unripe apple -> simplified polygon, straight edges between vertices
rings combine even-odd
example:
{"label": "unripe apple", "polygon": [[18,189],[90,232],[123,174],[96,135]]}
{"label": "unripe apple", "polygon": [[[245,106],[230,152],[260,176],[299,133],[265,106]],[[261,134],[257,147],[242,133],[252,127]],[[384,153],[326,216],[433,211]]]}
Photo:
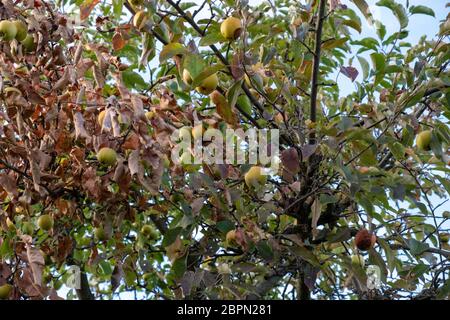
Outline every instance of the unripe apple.
{"label": "unripe apple", "polygon": [[0,22],[0,38],[5,41],[10,41],[14,39],[15,39],[17,33],[17,29],[15,24],[12,22],[8,20],[4,20]]}
{"label": "unripe apple", "polygon": [[192,128],[192,135],[195,141],[196,139],[201,140],[203,136],[204,131],[205,131],[202,124],[198,124]]}
{"label": "unripe apple", "polygon": [[101,149],[100,150],[97,155],[97,158],[100,163],[105,165],[112,166],[116,164],[117,160],[117,153],[113,149],[106,147],[105,147]]}
{"label": "unripe apple", "polygon": [[182,78],[184,82],[188,85],[191,85],[193,80],[188,70],[186,69],[183,70]]}
{"label": "unripe apple", "polygon": [[136,29],[141,30],[143,29],[147,22],[149,18],[149,17],[145,11],[143,10],[139,11],[134,15],[133,21],[133,25]]}
{"label": "unripe apple", "polygon": [[106,114],[106,110],[102,110],[99,114],[97,119],[100,126],[104,125],[103,124],[104,119]]}
{"label": "unripe apple", "polygon": [[237,39],[240,35],[242,31],[242,25],[240,19],[239,19],[235,17],[229,17],[223,21],[220,27],[220,30],[223,37],[228,40],[232,40]]}
{"label": "unripe apple", "polygon": [[446,233],[440,233],[439,236],[439,240],[443,243],[448,243],[450,238],[450,234]]}
{"label": "unripe apple", "polygon": [[19,41],[23,41],[26,37],[28,33],[28,27],[23,21],[19,20],[16,20],[12,22],[15,26],[17,31],[15,38]]}
{"label": "unripe apple", "polygon": [[352,255],[351,260],[352,265],[357,266],[361,266],[363,269],[365,265],[365,261],[363,256],[361,255]]}
{"label": "unripe apple", "polygon": [[38,220],[38,225],[40,229],[47,231],[51,229],[52,229],[54,222],[53,218],[50,215],[46,214],[41,216],[40,216]]}
{"label": "unripe apple", "polygon": [[32,223],[27,221],[23,223],[22,228],[23,233],[27,235],[32,235],[34,231],[34,227]]}
{"label": "unripe apple", "polygon": [[431,130],[425,130],[427,131],[423,131],[418,134],[416,140],[416,144],[419,150],[428,151],[431,149],[430,146],[431,141],[432,137],[432,133]]}
{"label": "unripe apple", "polygon": [[448,219],[450,219],[450,211],[444,211],[443,214],[443,218]]}
{"label": "unripe apple", "polygon": [[358,249],[362,251],[367,251],[373,247],[376,241],[376,237],[374,233],[370,232],[366,229],[362,229],[357,232],[357,233],[355,237],[355,243]]}
{"label": "unripe apple", "polygon": [[150,240],[155,240],[158,238],[158,234],[156,230],[150,225],[144,225],[141,229],[141,234]]}
{"label": "unripe apple", "polygon": [[259,187],[263,185],[267,182],[267,175],[264,175],[261,167],[257,166],[254,166],[250,168],[250,170],[244,175],[245,182],[248,187]]}
{"label": "unripe apple", "polygon": [[1,286],[0,287],[0,298],[1,300],[5,300],[8,299],[13,289],[13,286],[9,284],[5,284]]}
{"label": "unripe apple", "polygon": [[218,84],[218,77],[216,73],[215,73],[210,76],[204,79],[196,89],[199,93],[206,95],[208,95],[215,90]]}
{"label": "unripe apple", "polygon": [[21,43],[26,52],[32,52],[36,50],[36,44],[34,38],[31,34],[28,34],[26,37]]}
{"label": "unripe apple", "polygon": [[231,230],[227,232],[226,237],[226,245],[229,246],[233,246],[237,245],[236,238],[236,230]]}
{"label": "unripe apple", "polygon": [[94,234],[95,238],[100,241],[105,241],[109,238],[108,237],[103,227],[97,227],[96,229],[95,227]]}

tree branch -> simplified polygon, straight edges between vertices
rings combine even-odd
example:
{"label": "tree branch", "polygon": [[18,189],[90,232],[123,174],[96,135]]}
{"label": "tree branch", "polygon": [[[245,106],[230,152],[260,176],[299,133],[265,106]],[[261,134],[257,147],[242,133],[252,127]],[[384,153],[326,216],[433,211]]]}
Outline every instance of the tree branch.
{"label": "tree branch", "polygon": [[[314,63],[313,67],[311,95],[310,106],[310,119],[312,122],[316,122],[317,105],[318,83],[320,75],[320,69],[321,51],[322,39],[323,23],[325,14],[326,4],[326,0],[320,0],[316,35],[315,40]],[[310,133],[309,144],[314,144],[316,139],[314,130]]]}

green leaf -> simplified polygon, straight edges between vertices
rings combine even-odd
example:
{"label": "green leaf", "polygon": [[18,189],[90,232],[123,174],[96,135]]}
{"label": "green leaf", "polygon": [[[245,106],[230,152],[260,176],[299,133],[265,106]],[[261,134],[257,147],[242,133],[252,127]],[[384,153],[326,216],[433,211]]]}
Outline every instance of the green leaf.
{"label": "green leaf", "polygon": [[110,263],[108,261],[102,260],[99,264],[100,270],[104,276],[108,276],[112,274],[112,269]]}
{"label": "green leaf", "polygon": [[355,30],[359,33],[362,31],[360,22],[355,20],[345,20],[341,23]]}
{"label": "green leaf", "polygon": [[328,41],[324,42],[322,45],[322,49],[325,50],[331,50],[335,48],[340,47],[346,43],[348,39],[348,38],[344,37],[346,38],[335,39]]}
{"label": "green leaf", "polygon": [[366,79],[369,75],[370,66],[367,60],[361,56],[359,56],[357,57],[361,66],[363,73],[363,79]]}
{"label": "green leaf", "polygon": [[437,297],[439,299],[444,299],[450,295],[450,279],[447,279],[444,285],[440,288],[439,289]]}
{"label": "green leaf", "polygon": [[397,3],[393,0],[381,0],[376,3],[377,6],[381,6],[389,8],[391,10],[398,20],[402,29],[406,28],[409,22],[409,20],[405,9],[403,5]]}
{"label": "green leaf", "polygon": [[224,42],[226,39],[218,32],[213,32],[209,33],[200,39],[199,44],[199,46],[209,46],[219,42]]}
{"label": "green leaf", "polygon": [[409,8],[409,12],[412,14],[422,14],[431,16],[435,17],[435,12],[430,8],[426,6],[422,5],[418,5],[416,6],[412,6]]}
{"label": "green leaf", "polygon": [[395,255],[393,251],[390,247],[388,243],[384,240],[379,238],[378,241],[378,242],[383,249],[385,253],[388,267],[389,271],[392,273],[395,267]]}
{"label": "green leaf", "polygon": [[160,53],[160,57],[159,58],[160,62],[163,62],[177,55],[181,55],[186,54],[189,52],[187,50],[182,44],[178,43],[170,43],[166,45],[165,45],[161,51]]}
{"label": "green leaf", "polygon": [[256,247],[260,256],[264,259],[268,261],[272,260],[273,258],[273,251],[271,247],[268,243],[267,241],[262,240],[257,243]]}
{"label": "green leaf", "polygon": [[316,267],[320,267],[320,263],[316,256],[314,255],[312,251],[308,250],[306,247],[298,246],[293,246],[295,247],[291,247],[290,249],[292,252],[294,254],[299,257],[300,257],[305,260],[311,264]]}
{"label": "green leaf", "polygon": [[405,149],[403,145],[399,142],[395,142],[395,143],[389,145],[389,148],[393,155],[397,160],[403,160],[405,157]]}
{"label": "green leaf", "polygon": [[224,66],[222,65],[217,64],[209,67],[208,67],[203,71],[198,74],[198,76],[193,79],[191,86],[194,87],[198,86],[203,80],[216,73],[219,71],[224,69]]}
{"label": "green leaf", "polygon": [[408,242],[410,249],[410,253],[413,255],[419,255],[426,251],[429,247],[428,244],[424,243],[421,242],[413,238],[412,238],[408,240]]}
{"label": "green leaf", "polygon": [[171,271],[172,271],[175,278],[177,279],[181,278],[184,274],[187,268],[187,255],[184,256],[175,260],[172,265]]}
{"label": "green leaf", "polygon": [[186,54],[183,60],[183,68],[184,68],[188,70],[192,79],[196,79],[203,72],[207,66],[205,61],[204,60],[200,55],[194,54]]}
{"label": "green leaf", "polygon": [[162,247],[166,247],[172,244],[176,239],[182,230],[181,226],[176,228],[166,230],[168,231],[164,234],[164,238],[162,242]]}
{"label": "green leaf", "polygon": [[229,106],[231,109],[235,106],[237,100],[242,91],[241,87],[242,81],[241,79],[240,81],[238,81],[227,91],[226,96]]}
{"label": "green leaf", "polygon": [[137,73],[133,71],[127,70],[125,70],[122,74],[123,80],[126,87],[132,89],[143,89],[147,88],[147,84],[140,74]]}
{"label": "green leaf", "polygon": [[372,20],[372,15],[369,9],[369,6],[365,0],[352,0],[352,1],[357,7],[368,21],[371,23],[373,19]]}

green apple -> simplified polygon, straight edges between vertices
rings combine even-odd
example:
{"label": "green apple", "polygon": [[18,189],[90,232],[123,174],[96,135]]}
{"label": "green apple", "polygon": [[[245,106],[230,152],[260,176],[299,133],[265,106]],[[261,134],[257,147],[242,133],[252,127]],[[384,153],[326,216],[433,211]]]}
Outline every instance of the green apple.
{"label": "green apple", "polygon": [[23,21],[19,20],[16,20],[12,22],[15,26],[17,31],[15,38],[19,41],[22,41],[27,37],[28,33],[28,27]]}
{"label": "green apple", "polygon": [[150,240],[155,240],[158,238],[158,234],[156,230],[155,230],[153,226],[149,225],[144,225],[141,229],[141,233],[142,235]]}
{"label": "green apple", "polygon": [[4,20],[0,22],[0,38],[4,40],[5,41],[10,41],[14,39],[15,39],[17,33],[17,29],[15,24],[12,22],[8,20]]}
{"label": "green apple", "polygon": [[416,144],[419,150],[428,151],[431,149],[430,146],[431,141],[432,137],[432,131],[430,130],[425,130],[427,131],[423,131],[418,134],[416,140]]}
{"label": "green apple", "polygon": [[31,52],[35,51],[37,46],[35,42],[34,37],[30,34],[29,33],[26,37],[21,43],[26,52]]}
{"label": "green apple", "polygon": [[107,147],[103,147],[105,148],[100,149],[97,155],[97,158],[100,163],[108,166],[112,166],[116,164],[117,160],[117,153],[112,149]]}
{"label": "green apple", "polygon": [[218,84],[218,78],[217,73],[215,73],[204,79],[203,80],[197,88],[196,86],[196,90],[200,93],[204,95],[208,95],[215,90]]}
{"label": "green apple", "polygon": [[38,220],[38,225],[40,229],[47,231],[53,228],[54,221],[53,219],[50,215],[46,214],[41,216],[40,216]]}
{"label": "green apple", "polygon": [[1,300],[5,300],[8,299],[13,289],[13,286],[9,284],[5,284],[1,286],[0,287],[0,298]]}

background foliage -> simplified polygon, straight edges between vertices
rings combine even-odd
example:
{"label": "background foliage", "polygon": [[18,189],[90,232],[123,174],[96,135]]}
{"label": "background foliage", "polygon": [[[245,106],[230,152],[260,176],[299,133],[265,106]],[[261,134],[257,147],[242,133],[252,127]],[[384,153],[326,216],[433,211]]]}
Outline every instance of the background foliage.
{"label": "background foliage", "polygon": [[[0,41],[0,285],[8,283],[14,287],[10,299],[58,299],[58,292],[68,276],[67,267],[75,264],[83,270],[80,290],[68,290],[67,298],[106,299],[128,292],[140,299],[350,299],[447,298],[450,292],[448,231],[450,215],[445,206],[450,192],[448,147],[450,142],[449,42],[450,20],[440,21],[440,33],[412,44],[404,41],[416,15],[436,15],[429,7],[405,5],[393,0],[380,0],[376,4],[390,9],[399,21],[399,31],[389,35],[381,22],[374,22],[365,0],[352,0],[359,10],[353,11],[340,0],[304,1],[276,0],[251,6],[242,1],[111,0],[14,1],[1,0],[0,18],[25,20],[37,46],[35,50],[27,53],[18,41]],[[248,187],[243,180],[248,165],[179,166],[169,160],[173,144],[169,137],[176,128],[192,125],[196,117],[215,128],[279,128],[281,132],[281,168],[260,191]],[[216,106],[209,96],[195,92],[194,87],[213,72],[219,76],[219,91],[227,101]],[[367,289],[367,275],[360,265],[351,262],[351,255],[362,254],[367,263],[381,268],[381,288]],[[236,41],[225,40],[220,32],[220,23],[231,14],[241,19],[243,31]],[[377,244],[367,252],[359,252],[354,243],[355,233],[363,227],[377,233]],[[99,148],[107,146],[118,152],[118,163],[110,168],[100,164],[95,156]],[[431,151],[417,149],[415,138],[419,132],[432,129]],[[54,226],[49,232],[37,228],[37,219],[46,213],[54,218]],[[342,97],[338,81],[344,76],[354,81],[355,91]],[[374,23],[378,37],[358,37],[364,22]],[[149,17],[139,30],[133,24],[133,15],[143,9]],[[194,83],[190,86],[182,81],[183,69],[189,70]],[[236,230],[236,241],[225,241],[229,230]],[[98,114],[106,109],[104,121],[98,124]],[[143,230],[143,225],[152,227],[151,238]],[[144,114],[152,110],[151,120]]]}

